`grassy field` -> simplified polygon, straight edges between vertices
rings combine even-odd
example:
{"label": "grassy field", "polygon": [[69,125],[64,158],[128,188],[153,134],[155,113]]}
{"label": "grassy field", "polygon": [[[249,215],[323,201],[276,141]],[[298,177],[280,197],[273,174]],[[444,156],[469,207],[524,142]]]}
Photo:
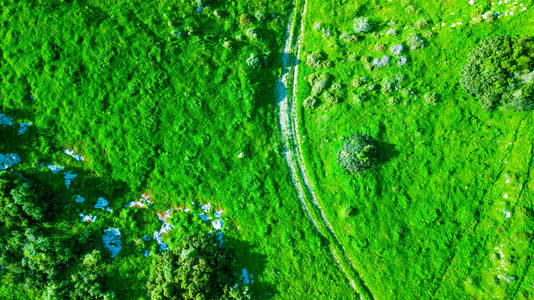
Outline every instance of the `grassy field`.
{"label": "grassy field", "polygon": [[[340,83],[346,93],[340,103],[330,104],[324,101],[314,110],[299,109],[305,163],[315,184],[321,204],[366,284],[376,299],[438,298],[442,299],[485,298],[491,295],[501,298],[533,298],[532,237],[533,163],[533,112],[483,111],[477,101],[460,88],[459,79],[468,53],[485,37],[500,34],[533,36],[534,32],[532,1],[491,5],[491,1],[475,1],[474,6],[465,1],[373,1],[365,2],[319,1],[309,0],[305,30],[303,58],[313,51],[322,51],[332,63],[331,67],[318,70],[332,76],[332,83]],[[344,138],[357,132],[370,135],[380,142],[379,166],[359,176],[350,176],[337,166],[336,156]],[[312,92],[306,78],[316,71],[306,66],[303,60],[299,81],[298,100],[301,104]],[[355,17],[369,17],[371,32],[358,35],[358,41],[348,42],[346,33],[353,34]],[[369,70],[362,61],[362,57],[382,58],[386,54],[392,59],[389,66]],[[412,52],[407,46],[407,36],[416,32],[424,41],[424,48]],[[391,54],[390,47],[402,42],[407,63],[400,68],[397,64],[399,57]],[[502,17],[490,22],[479,16],[490,10],[501,12]],[[367,79],[366,88],[355,87],[352,82],[361,76]],[[381,92],[387,78],[397,85],[392,91]],[[436,93],[437,103],[426,103],[426,93]],[[393,27],[397,33],[388,32]],[[512,17],[507,11],[515,11]]]}
{"label": "grassy field", "polygon": [[[53,187],[64,208],[57,211],[57,218],[52,225],[56,232],[82,239],[87,231],[96,233],[89,241],[88,247],[101,248],[101,235],[104,228],[119,227],[122,234],[122,249],[118,256],[109,262],[107,288],[114,290],[121,299],[145,299],[145,285],[152,257],[142,257],[144,249],[157,250],[157,244],[143,242],[142,235],[150,235],[162,226],[154,213],[175,206],[188,206],[191,201],[206,203],[225,210],[225,240],[242,260],[235,268],[236,272],[246,267],[254,276],[253,292],[256,298],[345,298],[353,293],[329,252],[302,211],[291,184],[280,150],[274,99],[274,84],[278,74],[290,1],[214,1],[198,10],[193,1],[71,1],[2,1],[0,37],[0,112],[17,120],[33,123],[26,134],[18,136],[15,129],[1,128],[0,153],[19,153],[23,161],[16,169],[29,173],[35,180]],[[2,280],[0,294],[2,298],[38,297],[39,293]],[[58,164],[78,175],[67,191],[61,174],[53,175],[45,168],[36,169],[42,163]],[[126,203],[138,199],[143,192],[149,192],[155,205],[152,209],[122,209]],[[113,212],[96,211],[92,208],[98,196],[108,199]],[[85,157],[85,162],[78,162],[62,153],[62,148],[74,148]],[[96,223],[81,223],[78,212],[90,213],[98,216]],[[74,203],[73,198],[77,193],[87,199],[84,204]]]}

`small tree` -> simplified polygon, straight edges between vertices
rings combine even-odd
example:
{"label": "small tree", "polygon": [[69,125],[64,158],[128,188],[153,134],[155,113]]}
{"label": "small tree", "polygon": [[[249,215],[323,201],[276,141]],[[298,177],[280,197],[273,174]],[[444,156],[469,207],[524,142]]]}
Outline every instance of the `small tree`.
{"label": "small tree", "polygon": [[354,29],[356,33],[366,33],[370,31],[371,30],[371,26],[367,17],[359,17],[355,19],[354,24]]}
{"label": "small tree", "polygon": [[338,164],[348,173],[351,174],[359,173],[364,170],[373,167],[377,162],[378,150],[375,142],[371,137],[360,134],[355,134],[347,139],[339,151],[337,157]]}
{"label": "small tree", "polygon": [[183,238],[179,247],[165,252],[154,262],[147,285],[148,292],[152,300],[169,299],[217,299],[235,297],[243,299],[247,298],[247,289],[235,285],[238,279],[231,271],[232,257],[228,249],[219,246],[214,234],[199,233],[195,235],[188,235]]}

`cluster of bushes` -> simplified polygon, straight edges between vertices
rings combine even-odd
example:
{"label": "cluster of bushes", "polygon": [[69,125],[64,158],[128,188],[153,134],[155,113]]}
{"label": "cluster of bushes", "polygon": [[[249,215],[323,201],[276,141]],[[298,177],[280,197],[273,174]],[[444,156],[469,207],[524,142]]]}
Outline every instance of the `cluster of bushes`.
{"label": "cluster of bushes", "polygon": [[318,51],[314,51],[310,53],[309,53],[306,58],[306,62],[308,66],[309,67],[313,69],[323,69],[331,67],[331,61],[329,61],[327,57],[324,53]]}
{"label": "cluster of bushes", "polygon": [[314,73],[307,77],[307,81],[311,88],[311,95],[305,99],[303,104],[305,108],[309,109],[313,109],[317,107],[320,103],[320,98],[326,102],[330,104],[334,104],[339,103],[342,99],[346,97],[346,92],[343,86],[339,83],[332,83],[332,76],[326,73]]}
{"label": "cluster of bushes", "polygon": [[346,139],[346,140],[338,153],[337,158],[338,165],[350,174],[357,174],[364,170],[369,169],[377,163],[378,155],[378,149],[375,141],[369,136],[361,134],[356,134]]}
{"label": "cluster of bushes", "polygon": [[[27,290],[36,289],[44,291],[49,299],[114,299],[114,293],[103,288],[106,278],[104,274],[105,262],[99,250],[95,250],[82,256],[80,250],[88,247],[81,240],[70,237],[68,233],[54,234],[49,226],[53,220],[54,195],[51,191],[28,180],[25,175],[11,169],[0,172],[0,263],[3,267],[2,274],[3,283],[22,284]],[[86,236],[92,236],[89,231]]]}
{"label": "cluster of bushes", "polygon": [[237,284],[239,278],[232,273],[231,269],[234,258],[226,247],[219,247],[215,234],[197,233],[182,237],[179,247],[165,252],[155,260],[147,284],[147,289],[151,299],[155,300],[170,299],[222,299],[250,299],[249,291],[247,286]]}
{"label": "cluster of bushes", "polygon": [[494,36],[484,40],[469,54],[461,75],[460,83],[464,90],[478,98],[483,109],[492,110],[501,105],[505,108],[509,108],[517,111],[534,109],[534,78],[532,71],[534,67],[534,42],[532,38],[523,37]]}

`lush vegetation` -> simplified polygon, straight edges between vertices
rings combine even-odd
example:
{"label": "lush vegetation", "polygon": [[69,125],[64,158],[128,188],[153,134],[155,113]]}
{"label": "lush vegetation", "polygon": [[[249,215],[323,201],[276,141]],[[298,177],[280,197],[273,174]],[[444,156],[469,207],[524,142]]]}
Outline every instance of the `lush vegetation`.
{"label": "lush vegetation", "polygon": [[[279,150],[277,120],[273,90],[280,68],[280,55],[291,5],[290,1],[131,1],[9,1],[1,1],[0,56],[0,112],[16,120],[14,127],[0,125],[0,153],[18,153],[23,161],[14,168],[51,192],[52,208],[42,218],[52,217],[43,236],[59,246],[63,235],[68,243],[84,241],[71,249],[77,253],[71,258],[51,258],[46,272],[57,262],[66,262],[64,276],[86,277],[83,282],[93,283],[93,278],[106,278],[101,285],[104,292],[113,291],[118,299],[145,299],[152,261],[160,254],[157,242],[143,240],[143,236],[151,237],[162,226],[155,213],[169,208],[191,206],[191,202],[206,203],[225,211],[224,242],[240,259],[231,266],[233,275],[245,268],[255,277],[249,293],[257,298],[285,298],[342,297],[353,292],[324,244],[301,209]],[[106,264],[100,276],[78,273],[84,256],[102,246],[102,233],[107,228],[120,228],[122,249],[113,260],[106,249],[101,249]],[[22,283],[9,279],[7,268],[0,271],[0,298],[36,297],[46,291],[40,288],[26,289]],[[78,175],[67,190],[62,173],[52,174],[46,167],[47,163],[60,165]],[[124,208],[125,204],[138,199],[147,191],[155,205],[150,209]],[[93,208],[98,196],[108,199],[111,212]],[[62,152],[62,148],[73,149],[85,157],[85,161],[76,161]],[[32,122],[27,132],[19,136],[15,127],[20,122]],[[96,222],[80,222],[79,213],[97,216]],[[82,203],[74,202],[77,194],[87,199]],[[171,230],[163,239],[170,243]],[[84,288],[78,295],[93,293]],[[152,255],[143,257],[144,250],[149,250]],[[188,222],[201,222],[197,217]]]}
{"label": "lush vegetation", "polygon": [[[282,152],[274,94],[292,2],[288,0],[223,1],[219,0],[18,1],[0,0],[0,153],[7,164],[0,173],[0,299],[131,299],[206,298],[347,299],[355,295],[324,239],[317,233],[297,199]],[[534,155],[533,104],[534,31],[532,2],[450,1],[419,0],[333,1],[296,1],[299,7],[306,3],[302,59],[298,81],[298,121],[303,160],[322,208],[333,229],[346,255],[375,299],[440,299],[489,298],[529,299],[534,297],[533,234]],[[114,237],[115,255],[105,246],[103,233],[113,231]],[[240,277],[244,269],[255,276],[253,282]],[[302,15],[291,16],[297,33]],[[141,195],[149,195],[153,205],[138,201]],[[85,159],[66,153],[72,148]],[[208,214],[201,204],[212,203]],[[96,203],[106,203],[107,209],[98,209]]]}
{"label": "lush vegetation", "polygon": [[221,247],[213,234],[185,235],[180,242],[180,246],[164,253],[155,261],[147,286],[151,299],[176,299],[177,294],[182,299],[250,299],[248,295],[248,287],[238,285],[239,278],[232,275],[231,269],[233,257],[226,247]]}
{"label": "lush vegetation", "polygon": [[359,134],[355,134],[347,139],[339,151],[337,156],[338,164],[350,174],[357,173],[370,168],[375,164],[376,164],[378,152],[376,142],[371,137]]}
{"label": "lush vegetation", "polygon": [[534,109],[534,41],[530,38],[524,37],[492,36],[482,41],[479,46],[472,50],[468,57],[462,73],[461,84],[466,91],[476,96],[484,109],[490,110],[500,105],[519,111]]}
{"label": "lush vegetation", "polygon": [[[521,89],[521,99],[528,99],[531,66],[530,41],[534,34],[532,1],[505,2],[469,1],[309,1],[304,31],[303,58],[310,53],[322,53],[324,68],[318,69],[303,63],[300,68],[298,91],[299,119],[304,161],[315,187],[319,202],[359,273],[375,298],[425,298],[454,299],[491,297],[525,299],[533,297],[534,269],[531,264],[533,221],[532,211],[533,177],[533,111],[516,111],[508,96]],[[355,132],[373,137],[377,142],[379,164],[357,176],[349,175],[338,165],[339,150]],[[334,104],[308,101],[318,90],[308,76],[318,73],[329,82],[324,90],[339,82],[346,96]],[[486,112],[477,102],[482,98],[466,89],[465,83],[498,90],[500,94],[496,110]],[[494,78],[501,70],[504,80],[502,86],[488,84],[502,77]],[[509,47],[497,46],[507,42]]]}

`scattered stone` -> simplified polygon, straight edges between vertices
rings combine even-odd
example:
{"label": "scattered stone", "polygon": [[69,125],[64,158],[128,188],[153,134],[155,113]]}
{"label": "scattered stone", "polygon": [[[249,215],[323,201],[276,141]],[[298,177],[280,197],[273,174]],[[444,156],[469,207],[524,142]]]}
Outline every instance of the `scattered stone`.
{"label": "scattered stone", "polygon": [[52,173],[52,174],[56,174],[64,169],[64,167],[56,165],[50,164],[48,164],[47,167]]}
{"label": "scattered stone", "polygon": [[121,249],[121,234],[118,228],[112,228],[108,229],[105,229],[103,234],[102,239],[104,246],[110,253],[111,258],[113,258],[117,256]]}
{"label": "scattered stone", "polygon": [[105,209],[109,204],[109,202],[105,199],[103,197],[99,197],[97,200],[97,202],[94,206],[94,208],[99,209]]}
{"label": "scattered stone", "polygon": [[11,118],[6,116],[6,115],[0,113],[0,125],[3,126],[12,126],[13,124],[13,122]]}
{"label": "scattered stone", "polygon": [[19,127],[18,131],[18,135],[21,135],[25,133],[28,129],[31,124],[30,122],[22,122]]}
{"label": "scattered stone", "polygon": [[97,218],[97,216],[91,215],[85,215],[82,213],[79,214],[80,217],[82,222],[95,222]]}
{"label": "scattered stone", "polygon": [[20,163],[21,159],[19,155],[17,154],[11,153],[7,153],[9,154],[0,154],[0,171],[8,169]]}
{"label": "scattered stone", "polygon": [[69,150],[64,148],[63,151],[66,154],[72,157],[73,158],[77,161],[83,161],[85,160],[83,156],[76,154],[75,153],[75,149]]}
{"label": "scattered stone", "polygon": [[66,171],[64,174],[64,178],[66,187],[68,189],[70,189],[70,184],[71,184],[73,179],[77,177],[77,174],[75,174],[70,171]]}
{"label": "scattered stone", "polygon": [[223,226],[223,222],[219,219],[217,219],[211,222],[212,226],[215,230],[220,230],[218,231],[222,230]]}
{"label": "scattered stone", "polygon": [[242,280],[244,285],[252,284],[253,282],[253,277],[251,273],[250,275],[244,267],[242,270],[242,274],[240,278],[241,282]]}

